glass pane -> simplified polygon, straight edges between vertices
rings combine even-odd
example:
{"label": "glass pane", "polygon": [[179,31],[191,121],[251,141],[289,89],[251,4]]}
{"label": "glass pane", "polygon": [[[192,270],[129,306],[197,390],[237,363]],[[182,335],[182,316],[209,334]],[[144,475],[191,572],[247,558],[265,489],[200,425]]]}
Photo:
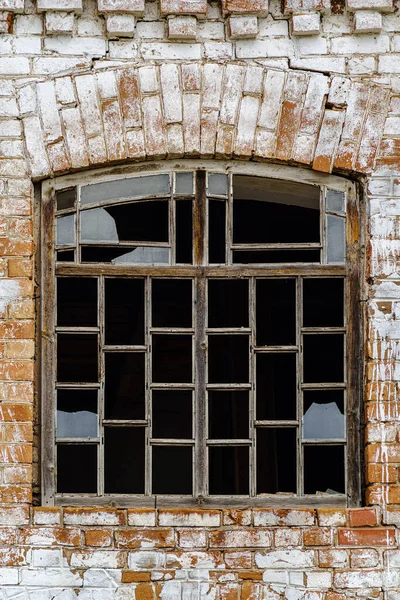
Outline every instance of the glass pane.
{"label": "glass pane", "polygon": [[152,370],[153,382],[162,383],[192,383],[192,336],[188,335],[153,335],[152,352]]}
{"label": "glass pane", "polygon": [[57,210],[61,210],[65,209],[74,208],[75,204],[76,194],[76,188],[74,187],[56,192],[56,204]]}
{"label": "glass pane", "polygon": [[178,194],[186,194],[190,195],[194,193],[193,186],[193,175],[192,171],[187,173],[176,173],[176,188],[175,192]]}
{"label": "glass pane", "polygon": [[344,394],[343,390],[318,390],[312,391],[306,390],[304,394],[303,438],[304,439],[337,439],[345,437],[344,400]]}
{"label": "glass pane", "polygon": [[127,247],[95,247],[82,247],[81,254],[83,263],[88,263],[101,262],[117,264],[169,264],[169,254],[170,252],[168,248],[136,247],[132,249]]}
{"label": "glass pane", "polygon": [[185,264],[192,264],[193,260],[192,255],[192,248],[193,244],[192,237],[192,200],[180,200],[176,202],[176,263]]}
{"label": "glass pane", "polygon": [[303,335],[303,345],[304,353],[303,357],[304,369],[304,382],[308,383],[333,382],[344,382],[344,336],[341,334],[321,334],[317,335]]}
{"label": "glass pane", "polygon": [[144,279],[111,279],[107,278],[105,281],[105,343],[108,345],[140,345],[144,344],[144,320],[145,316],[144,295]]}
{"label": "glass pane", "polygon": [[191,446],[153,446],[152,451],[152,490],[153,494],[169,494],[192,495],[192,482],[193,478],[192,473],[192,459],[193,451]]}
{"label": "glass pane", "polygon": [[228,196],[228,176],[224,174],[208,174],[208,193],[211,195],[223,195]]}
{"label": "glass pane", "polygon": [[327,214],[327,259],[328,263],[345,263],[345,226],[346,222],[344,218]]}
{"label": "glass pane", "polygon": [[323,278],[319,279],[303,279],[303,327],[328,327],[343,326],[344,322],[344,280],[339,278],[334,278],[328,279]]}
{"label": "glass pane", "polygon": [[145,353],[137,353],[117,352],[113,353],[107,352],[105,355],[105,419],[145,419]]}
{"label": "glass pane", "polygon": [[258,428],[257,433],[257,494],[289,493],[287,492],[296,493],[297,489],[296,478],[296,428],[280,428],[276,429],[268,428]]}
{"label": "glass pane", "polygon": [[168,208],[169,204],[167,200],[137,202],[119,205],[111,205],[107,207],[81,211],[80,215],[81,223],[81,242],[89,242],[93,241],[102,242],[168,242],[169,237],[168,226]]}
{"label": "glass pane", "polygon": [[61,262],[74,262],[75,258],[75,254],[74,250],[61,250],[63,251],[58,250],[56,254],[57,256],[57,261]]}
{"label": "glass pane", "polygon": [[152,437],[170,439],[174,438],[185,439],[192,439],[192,392],[185,390],[153,390],[152,395]]}
{"label": "glass pane", "polygon": [[345,213],[345,194],[342,192],[334,190],[327,190],[326,197],[326,208],[328,211],[332,211],[336,212]]}
{"label": "glass pane", "polygon": [[249,383],[249,336],[245,335],[208,335],[208,383]]}
{"label": "glass pane", "polygon": [[144,176],[94,184],[81,187],[81,204],[100,203],[107,202],[108,200],[128,198],[137,198],[158,195],[169,194],[170,190],[169,174],[162,174],[158,175]]}
{"label": "glass pane", "polygon": [[57,390],[57,430],[56,437],[61,438],[73,438],[98,437],[97,395],[97,390]]}
{"label": "glass pane", "polygon": [[192,280],[188,279],[184,280],[170,279],[153,279],[152,284],[152,327],[192,327]]}
{"label": "glass pane", "polygon": [[265,354],[256,354],[256,398],[257,410],[256,414],[258,420],[293,420],[297,418],[296,403],[296,353],[281,353]]}
{"label": "glass pane", "polygon": [[57,382],[87,382],[89,383],[98,381],[98,339],[97,335],[89,334],[57,334]]}
{"label": "glass pane", "polygon": [[226,224],[226,202],[224,201],[210,199],[208,202],[209,206],[209,233],[209,263],[221,264],[226,262],[225,232]]}
{"label": "glass pane", "polygon": [[245,446],[234,446],[222,447],[217,446],[213,447],[209,447],[209,491],[210,495],[249,495],[249,448]]}
{"label": "glass pane", "polygon": [[210,390],[208,393],[208,416],[209,430],[208,437],[212,439],[249,439],[249,395],[248,391],[222,391]]}
{"label": "glass pane", "polygon": [[56,245],[75,245],[75,215],[69,215],[65,216],[56,218]]}
{"label": "glass pane", "polygon": [[299,262],[304,263],[320,263],[320,250],[308,250],[237,250],[233,251],[233,264],[255,264],[278,263],[295,263]]}
{"label": "glass pane", "polygon": [[238,279],[236,280],[208,280],[208,327],[249,327],[248,301],[248,279]]}
{"label": "glass pane", "polygon": [[143,427],[106,427],[104,437],[104,479],[105,493],[144,494],[145,452],[145,431]]}
{"label": "glass pane", "polygon": [[84,278],[76,277],[60,278],[57,278],[57,324],[60,326],[97,326],[97,278]]}
{"label": "glass pane", "polygon": [[258,279],[256,282],[256,330],[257,346],[292,345],[296,344],[296,281],[293,279]]}
{"label": "glass pane", "polygon": [[344,472],[344,446],[341,445],[325,446],[319,444],[304,447],[304,494],[310,494],[323,493],[332,494],[345,493]]}
{"label": "glass pane", "polygon": [[57,444],[57,493],[97,493],[97,445],[82,444],[76,445],[71,445]]}

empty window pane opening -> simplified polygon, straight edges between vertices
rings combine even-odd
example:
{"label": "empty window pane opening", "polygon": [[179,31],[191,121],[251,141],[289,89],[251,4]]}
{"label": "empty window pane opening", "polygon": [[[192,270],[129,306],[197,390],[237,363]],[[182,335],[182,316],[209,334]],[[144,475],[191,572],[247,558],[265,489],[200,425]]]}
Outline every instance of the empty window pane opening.
{"label": "empty window pane opening", "polygon": [[[327,187],[238,174],[208,173],[202,170],[139,176],[57,190],[53,206],[56,228],[54,264],[56,278],[54,327],[55,381],[52,404],[54,408],[55,494],[60,497],[172,497],[176,500],[206,498],[259,499],[278,496],[337,498],[346,494],[348,450],[347,429],[347,275],[345,261],[346,193]],[[86,475],[76,479],[71,473],[71,463],[80,463]],[[329,469],[318,468],[329,459]]]}

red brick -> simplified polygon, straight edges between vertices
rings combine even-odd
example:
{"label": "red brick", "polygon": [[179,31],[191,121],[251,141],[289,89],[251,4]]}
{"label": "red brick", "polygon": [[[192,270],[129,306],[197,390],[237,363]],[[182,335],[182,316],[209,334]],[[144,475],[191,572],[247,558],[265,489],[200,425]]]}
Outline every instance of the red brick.
{"label": "red brick", "polygon": [[0,502],[8,504],[9,503],[15,504],[22,503],[32,503],[32,490],[31,486],[14,485],[6,484],[8,485],[0,485]]}
{"label": "red brick", "polygon": [[225,563],[227,568],[232,569],[250,569],[252,565],[252,553],[249,551],[230,551],[232,552],[227,551],[225,554]]}
{"label": "red brick", "polygon": [[127,571],[123,571],[122,574],[122,583],[128,583],[145,582],[150,581],[151,576],[151,572],[143,572]]}
{"label": "red brick", "polygon": [[239,585],[236,583],[225,583],[218,586],[219,592],[219,600],[239,600]]}
{"label": "red brick", "polygon": [[378,525],[378,519],[377,510],[374,508],[361,508],[359,509],[350,509],[348,513],[349,517],[349,524],[351,527],[374,526]]}
{"label": "red brick", "polygon": [[223,13],[242,14],[251,13],[255,14],[264,15],[268,12],[268,0],[222,0]]}
{"label": "red brick", "polygon": [[107,530],[90,529],[90,530],[85,531],[85,543],[87,546],[100,547],[107,547],[112,545],[112,532]]}
{"label": "red brick", "polygon": [[0,421],[5,422],[27,422],[32,421],[33,417],[33,409],[32,405],[24,404],[8,404],[2,403],[0,406]]}
{"label": "red brick", "polygon": [[392,546],[396,545],[395,530],[387,528],[376,528],[372,529],[338,529],[338,545],[351,546]]}
{"label": "red brick", "polygon": [[332,541],[332,530],[329,528],[312,528],[308,529],[305,529],[303,534],[304,544],[306,546],[327,546],[331,545]]}
{"label": "red brick", "polygon": [[56,527],[52,528],[38,527],[21,528],[19,539],[20,543],[24,545],[41,546],[71,546],[76,547],[81,545],[81,539],[80,530],[75,528],[62,528]]}
{"label": "red brick", "polygon": [[117,547],[124,548],[139,548],[144,546],[158,548],[169,548],[174,547],[175,543],[174,538],[174,531],[171,529],[146,529],[131,529],[117,530],[115,533],[115,542]]}
{"label": "red brick", "polygon": [[148,583],[139,583],[135,588],[135,600],[152,600],[155,598],[154,594],[154,590],[152,584]]}
{"label": "red brick", "polygon": [[121,71],[119,78],[119,87],[121,106],[124,122],[126,127],[137,127],[141,125],[140,97],[138,81],[137,75],[135,69],[125,69]]}

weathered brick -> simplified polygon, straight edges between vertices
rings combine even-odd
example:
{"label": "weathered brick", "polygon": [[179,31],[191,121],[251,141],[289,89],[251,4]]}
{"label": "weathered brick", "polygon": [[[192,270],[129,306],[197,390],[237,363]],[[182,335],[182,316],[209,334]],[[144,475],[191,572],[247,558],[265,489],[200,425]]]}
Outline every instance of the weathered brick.
{"label": "weathered brick", "polygon": [[163,529],[154,528],[150,529],[129,529],[119,530],[115,532],[115,542],[117,547],[124,548],[140,548],[144,546],[156,548],[170,548],[174,547],[175,543],[174,533],[172,529]]}
{"label": "weathered brick", "polygon": [[358,529],[338,529],[338,545],[355,546],[361,545],[380,546],[392,546],[396,544],[395,531],[394,529],[375,528],[373,529]]}

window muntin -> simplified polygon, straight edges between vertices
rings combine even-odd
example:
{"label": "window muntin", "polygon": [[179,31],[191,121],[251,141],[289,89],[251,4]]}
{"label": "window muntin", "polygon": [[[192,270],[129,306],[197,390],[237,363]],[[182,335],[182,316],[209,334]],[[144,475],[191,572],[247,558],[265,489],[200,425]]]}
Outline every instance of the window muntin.
{"label": "window muntin", "polygon": [[[99,437],[59,438],[62,465],[70,444],[82,449],[83,457],[97,474],[96,491],[89,476],[87,490],[68,490],[63,482],[58,493],[112,495],[116,494],[163,495],[225,495],[258,497],[279,492],[298,495],[321,493],[320,483],[305,472],[305,463],[312,469],[311,446],[326,452],[344,452],[346,444],[344,425],[346,387],[344,362],[346,338],[343,261],[328,267],[328,240],[336,241],[329,228],[329,218],[333,216],[344,222],[344,191],[292,184],[297,194],[297,202],[318,213],[319,239],[310,242],[242,241],[237,244],[234,237],[235,199],[259,203],[260,184],[254,194],[244,176],[207,173],[207,196],[200,193],[204,176],[189,171],[166,175],[174,193],[162,200],[168,204],[168,237],[169,267],[178,266],[179,206],[189,206],[182,227],[188,272],[178,276],[156,260],[150,261],[151,275],[139,259],[125,264],[114,262],[108,266],[109,274],[91,264],[89,281],[96,281],[98,323],[76,328],[63,324],[56,328],[65,348],[67,332],[73,342],[82,340],[81,360],[93,339],[97,339],[99,381],[61,381],[56,386],[61,390],[98,390]],[[285,264],[278,277],[256,268],[257,273],[241,272],[234,259],[236,249],[253,253],[252,264],[263,264],[266,250],[276,256],[286,250],[292,263],[303,258],[298,251],[318,251],[318,265],[311,274],[304,274],[305,264],[299,262],[296,273],[285,274]],[[80,211],[79,202],[84,185],[69,191],[75,202],[57,213],[56,219],[75,216],[77,245],[57,247],[57,258],[64,252],[74,253],[74,265],[57,267],[58,281],[84,279],[83,247],[81,215],[94,209],[92,203]],[[342,371],[315,378],[320,369],[307,366],[312,359],[325,363],[316,350],[320,342],[338,363],[329,341],[342,358]],[[278,398],[265,409],[259,391],[266,383],[257,379],[259,373],[280,373],[280,384],[268,381],[268,395]],[[107,290],[112,285],[128,288],[131,284],[142,286],[143,292],[114,292],[115,314],[107,317]],[[163,476],[173,460],[187,473],[184,485]],[[187,285],[183,300],[173,316],[173,286]],[[128,369],[133,378],[119,395],[112,388],[112,381],[120,381]],[[134,298],[136,323],[126,327],[129,311],[124,298]],[[112,182],[108,182],[108,196],[97,201],[117,206],[120,199],[110,192]],[[329,305],[318,317],[315,287]],[[229,406],[233,416],[230,425],[222,423],[223,406]],[[345,459],[342,472],[336,478],[337,492],[344,492]],[[168,418],[162,406],[163,395],[178,418]],[[224,279],[223,264],[235,270],[236,279]],[[170,308],[156,315],[160,297],[167,299]],[[249,416],[248,428],[233,424],[244,417],[244,405]],[[337,424],[328,431],[320,426],[327,417]],[[267,303],[267,314],[257,317],[257,305]],[[95,240],[98,251],[110,246],[108,240]],[[135,485],[120,475],[135,470]],[[106,330],[120,334],[110,345]],[[275,199],[282,181],[263,180],[274,184]],[[285,409],[278,397],[284,381]],[[97,462],[89,452],[86,446],[96,446]],[[135,195],[126,193],[122,203],[127,205]],[[300,196],[301,187],[310,194],[304,202]],[[198,318],[199,299],[206,314]],[[136,391],[134,402],[128,394],[133,384]],[[232,357],[221,365],[221,352]],[[273,462],[260,459],[262,455],[274,456]],[[158,200],[145,198],[143,204],[151,205]],[[127,328],[135,331],[136,339],[126,333]],[[134,249],[147,248],[148,239]],[[213,218],[213,206],[218,208],[218,218]],[[337,302],[329,301],[335,288]],[[118,453],[118,432],[123,451]],[[117,467],[117,454],[125,465]],[[68,194],[62,189],[63,207]],[[323,433],[313,438],[317,426]],[[128,179],[124,179],[124,190],[129,190]],[[113,277],[113,268],[124,271]],[[338,315],[332,320],[332,305]],[[198,463],[203,462],[206,469],[200,471]],[[107,262],[101,251],[97,257]],[[203,369],[206,377],[199,382]],[[150,190],[146,183],[140,189]]]}

